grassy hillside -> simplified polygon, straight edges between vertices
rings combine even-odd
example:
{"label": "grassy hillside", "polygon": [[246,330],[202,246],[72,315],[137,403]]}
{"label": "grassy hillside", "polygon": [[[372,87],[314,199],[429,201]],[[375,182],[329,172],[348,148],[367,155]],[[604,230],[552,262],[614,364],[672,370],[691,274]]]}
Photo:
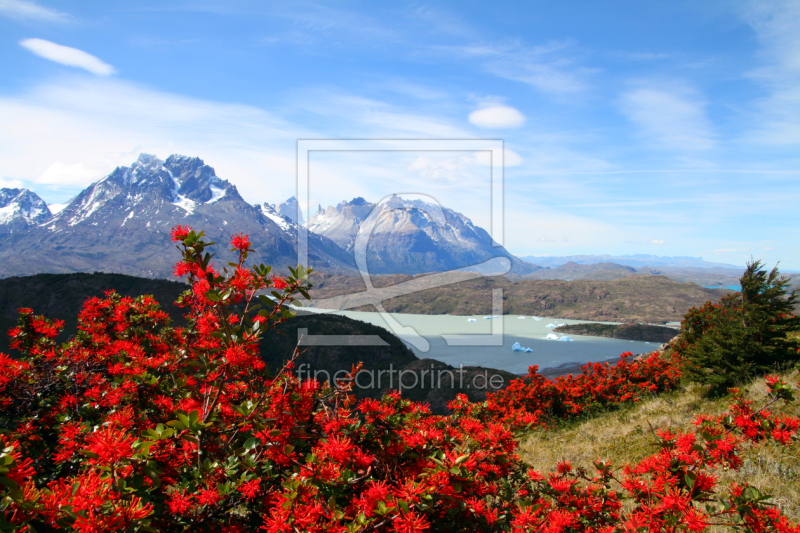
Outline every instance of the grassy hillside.
{"label": "grassy hillside", "polygon": [[[655,323],[681,320],[686,311],[709,300],[715,301],[728,292],[717,289],[706,289],[691,283],[679,283],[662,276],[631,276],[611,281],[509,280],[501,275],[458,282],[450,285],[424,290],[386,300],[384,306],[388,312],[467,315],[491,313],[491,296],[493,288],[503,288],[503,314],[535,315],[584,320],[613,321],[633,321]],[[362,292],[365,288],[361,278],[343,276],[326,276],[311,292],[315,299]],[[377,288],[412,280],[410,276],[375,277],[373,283]],[[372,306],[357,307],[368,302],[359,302],[357,295],[348,301],[360,310],[374,311]]]}
{"label": "grassy hillside", "polygon": [[[718,414],[726,411],[730,397],[712,400],[703,397],[703,391],[699,386],[691,385],[682,390],[649,399],[634,406],[535,432],[521,442],[521,457],[539,471],[553,471],[560,460],[570,460],[575,467],[583,467],[592,473],[593,462],[599,458],[610,459],[618,467],[627,462],[635,462],[656,451],[652,444],[655,440],[651,429],[690,430],[695,415],[699,413]],[[744,466],[740,471],[716,471],[720,483],[727,485],[734,482],[747,482],[774,495],[773,502],[780,506],[786,515],[795,521],[800,520],[800,447],[796,442],[793,446],[763,445],[746,447],[743,454]],[[766,403],[767,392],[764,380],[760,379],[747,388],[747,397],[758,407]],[[791,404],[776,403],[771,408],[772,412],[800,415],[800,405],[796,402]],[[784,381],[796,385],[800,379],[800,372],[795,370],[781,375]]]}

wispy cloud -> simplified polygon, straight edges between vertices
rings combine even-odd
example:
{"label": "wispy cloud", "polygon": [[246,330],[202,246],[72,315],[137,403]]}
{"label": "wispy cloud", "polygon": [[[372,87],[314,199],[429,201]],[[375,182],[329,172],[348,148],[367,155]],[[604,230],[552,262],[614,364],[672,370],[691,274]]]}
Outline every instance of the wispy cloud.
{"label": "wispy cloud", "polygon": [[479,62],[483,69],[492,74],[503,78],[521,82],[543,92],[555,95],[575,94],[584,91],[587,87],[587,78],[597,70],[581,66],[577,62],[574,48],[577,42],[569,41],[551,42],[545,45],[530,47],[520,43],[458,46],[435,46],[430,50],[456,57]]}
{"label": "wispy cloud", "polygon": [[27,0],[0,0],[0,14],[12,18],[18,19],[37,20],[49,22],[67,22],[71,17],[65,13],[61,13],[52,9],[38,5],[34,2]]}
{"label": "wispy cloud", "polygon": [[644,137],[664,148],[695,151],[709,149],[716,145],[711,125],[705,113],[705,102],[693,91],[679,84],[665,84],[649,83],[622,94],[620,107],[623,114],[638,127]]}
{"label": "wispy cloud", "polygon": [[158,91],[113,78],[91,78],[75,77],[40,85],[18,96],[0,96],[3,118],[0,122],[0,166],[6,175],[40,185],[37,189],[53,190],[57,196],[48,199],[58,201],[106,174],[117,165],[129,165],[142,152],[153,153],[163,158],[173,153],[200,156],[214,166],[223,178],[233,178],[243,196],[254,201],[279,201],[294,194],[295,158],[295,139],[315,137],[315,132],[297,127],[258,107],[210,101]]}
{"label": "wispy cloud", "polygon": [[41,57],[63,65],[84,69],[98,76],[106,76],[115,73],[115,68],[104,62],[95,56],[81,50],[74,48],[57,44],[43,39],[33,38],[23,40],[19,44],[33,53]]}
{"label": "wispy cloud", "polygon": [[800,79],[800,34],[797,30],[800,25],[800,3],[792,0],[781,0],[770,2],[753,0],[740,4],[740,12],[743,18],[755,31],[761,46],[759,54],[762,60],[761,66],[748,72],[747,76],[768,91],[767,96],[758,100],[755,109],[753,130],[746,137],[746,141],[760,144],[791,145],[800,144],[800,94],[797,90]]}

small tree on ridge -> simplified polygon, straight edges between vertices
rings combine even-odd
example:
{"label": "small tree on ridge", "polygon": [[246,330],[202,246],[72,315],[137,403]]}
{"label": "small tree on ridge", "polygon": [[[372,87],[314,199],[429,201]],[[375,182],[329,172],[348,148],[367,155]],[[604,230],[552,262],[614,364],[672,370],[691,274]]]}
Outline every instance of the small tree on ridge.
{"label": "small tree on ridge", "polygon": [[798,343],[786,336],[791,332],[800,330],[800,318],[794,314],[794,306],[800,294],[788,290],[789,279],[779,275],[777,266],[768,273],[762,266],[761,261],[751,261],[740,279],[741,291],[724,297],[717,303],[707,302],[704,306],[690,310],[683,321],[681,335],[675,351],[685,360],[684,372],[691,380],[711,386],[710,393],[716,395],[725,393],[728,388],[745,382],[753,377],[775,371],[779,367],[795,364],[800,358]]}

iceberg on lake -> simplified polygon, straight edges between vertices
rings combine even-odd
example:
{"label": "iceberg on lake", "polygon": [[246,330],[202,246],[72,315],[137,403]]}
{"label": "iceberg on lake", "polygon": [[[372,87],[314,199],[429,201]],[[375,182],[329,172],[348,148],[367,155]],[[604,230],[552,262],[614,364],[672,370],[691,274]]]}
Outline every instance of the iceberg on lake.
{"label": "iceberg on lake", "polygon": [[555,324],[551,323],[545,326],[547,328],[552,328],[559,327]]}
{"label": "iceberg on lake", "polygon": [[478,320],[474,318],[468,318],[467,321],[470,322],[475,322]]}
{"label": "iceberg on lake", "polygon": [[534,316],[533,318],[532,316],[533,320],[537,321],[541,321],[542,319],[542,318]]}
{"label": "iceberg on lake", "polygon": [[559,340],[559,336],[554,333],[550,333],[544,338],[551,340]]}
{"label": "iceberg on lake", "polygon": [[518,319],[525,319],[525,317],[523,316],[519,316]]}
{"label": "iceberg on lake", "polygon": [[572,341],[572,339],[568,336],[564,336],[558,339],[560,341]]}
{"label": "iceberg on lake", "polygon": [[512,346],[512,351],[523,352],[529,353],[534,351],[529,347],[525,348],[524,346],[523,348],[519,342],[515,342]]}
{"label": "iceberg on lake", "polygon": [[495,319],[500,317],[497,316],[488,316],[484,317],[484,319]]}

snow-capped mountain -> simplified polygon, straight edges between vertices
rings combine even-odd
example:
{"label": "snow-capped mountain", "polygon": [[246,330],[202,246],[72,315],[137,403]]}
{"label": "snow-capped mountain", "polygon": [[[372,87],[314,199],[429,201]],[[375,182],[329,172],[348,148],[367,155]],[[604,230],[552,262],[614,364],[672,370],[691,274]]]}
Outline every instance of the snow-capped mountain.
{"label": "snow-capped mountain", "polygon": [[45,202],[37,195],[28,189],[8,188],[1,188],[0,193],[0,234],[11,233],[23,231],[32,225],[40,224],[50,219],[52,215]]}
{"label": "snow-capped mountain", "polygon": [[[205,232],[209,239],[219,243],[213,250],[217,255],[213,261],[221,267],[234,258],[228,243],[231,234],[242,232],[249,235],[257,254],[253,259],[268,264],[281,271],[297,262],[297,227],[292,220],[277,214],[268,215],[263,208],[248,204],[239,194],[234,185],[216,176],[214,169],[198,158],[174,155],[164,161],[143,153],[131,167],[118,167],[107,176],[87,187],[63,209],[38,226],[30,226],[27,231],[6,237],[0,245],[0,273],[6,276],[39,272],[111,271],[149,277],[170,277],[173,266],[179,257],[170,240],[170,229],[178,224],[188,225]],[[309,263],[316,269],[334,272],[353,271],[353,259],[325,237],[316,236],[309,240]]]}
{"label": "snow-capped mountain", "polygon": [[[377,206],[359,197],[350,202],[344,201],[336,206],[318,210],[305,224],[309,231],[326,236],[351,253],[358,252],[356,237],[362,227],[372,227],[373,231],[366,249],[367,265],[372,274],[404,273],[410,274],[471,268],[494,257],[507,257],[511,262],[511,272],[520,275],[529,273],[541,267],[521,261],[501,247],[495,247],[489,233],[474,224],[469,218],[453,210],[432,205],[419,200],[408,200],[395,196]],[[430,213],[438,213],[440,208],[445,220],[436,221]]]}

